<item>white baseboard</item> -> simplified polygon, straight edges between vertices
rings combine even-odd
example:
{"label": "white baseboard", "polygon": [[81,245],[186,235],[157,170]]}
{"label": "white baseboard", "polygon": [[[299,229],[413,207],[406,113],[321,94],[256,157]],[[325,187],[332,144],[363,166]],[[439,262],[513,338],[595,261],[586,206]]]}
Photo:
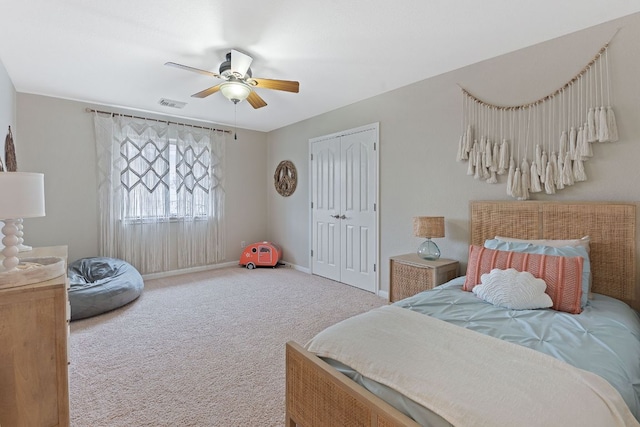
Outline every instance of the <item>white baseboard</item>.
{"label": "white baseboard", "polygon": [[[143,279],[148,280],[160,278],[164,278],[184,274],[230,267],[239,265],[237,261],[228,262],[217,264],[170,271],[157,273],[153,273],[142,275]],[[294,269],[307,274],[312,274],[309,268],[300,266],[286,261],[281,261],[282,265],[281,267]],[[388,300],[388,291],[378,290],[377,295]]]}
{"label": "white baseboard", "polygon": [[[284,261],[280,261],[285,265],[282,267],[291,268],[308,274],[312,274],[310,268],[298,266],[298,265]],[[388,291],[378,290],[377,295],[383,298],[388,300],[389,295]]]}
{"label": "white baseboard", "polygon": [[294,269],[298,271],[305,272],[303,273],[311,274],[311,272],[309,268],[303,267],[297,265],[286,261],[282,261],[285,267]]}
{"label": "white baseboard", "polygon": [[197,272],[210,270],[224,268],[232,266],[239,266],[238,261],[231,261],[217,264],[202,266],[170,271],[165,272],[153,273],[142,275],[143,279],[148,280],[160,278],[164,278],[178,275]]}
{"label": "white baseboard", "polygon": [[[231,266],[239,266],[238,261],[232,261],[223,263],[204,266],[169,271],[165,272],[153,273],[142,275],[143,279],[148,280],[169,277],[184,274],[230,267]],[[309,268],[299,266],[295,264],[284,261],[283,260],[281,268],[290,268],[309,274],[311,273]]]}

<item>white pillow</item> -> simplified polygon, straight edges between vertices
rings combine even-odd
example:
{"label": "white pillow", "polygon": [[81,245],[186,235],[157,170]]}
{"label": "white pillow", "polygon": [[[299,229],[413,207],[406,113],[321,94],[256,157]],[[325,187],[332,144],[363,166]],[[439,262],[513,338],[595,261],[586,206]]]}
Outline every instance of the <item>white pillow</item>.
{"label": "white pillow", "polygon": [[547,308],[553,305],[551,298],[545,292],[547,285],[542,279],[535,278],[530,272],[519,272],[514,269],[501,270],[499,269],[493,269],[490,273],[481,275],[481,284],[475,286],[472,291],[475,294],[480,298],[494,305],[517,310],[528,309]]}

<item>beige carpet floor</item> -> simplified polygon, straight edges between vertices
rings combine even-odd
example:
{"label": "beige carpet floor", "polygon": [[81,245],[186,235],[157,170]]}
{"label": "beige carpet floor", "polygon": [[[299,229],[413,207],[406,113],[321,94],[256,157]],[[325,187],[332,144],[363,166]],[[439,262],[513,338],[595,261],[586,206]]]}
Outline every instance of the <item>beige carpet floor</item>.
{"label": "beige carpet floor", "polygon": [[73,427],[202,426],[282,426],[284,422],[285,343],[290,340],[303,344],[322,329],[345,318],[385,304],[385,300],[370,293],[342,284],[286,268],[249,270],[231,267],[222,269],[146,281],[142,297],[127,306],[93,318],[72,322],[70,341],[70,407]]}

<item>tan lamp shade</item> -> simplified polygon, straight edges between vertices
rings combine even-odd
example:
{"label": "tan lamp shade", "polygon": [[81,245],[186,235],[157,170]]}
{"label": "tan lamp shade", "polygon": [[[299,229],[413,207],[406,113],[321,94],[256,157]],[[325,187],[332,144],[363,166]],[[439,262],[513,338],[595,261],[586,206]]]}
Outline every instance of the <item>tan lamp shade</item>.
{"label": "tan lamp shade", "polygon": [[445,237],[444,217],[432,217],[423,216],[419,217],[413,217],[413,228],[414,236],[418,237],[431,238],[440,238]]}

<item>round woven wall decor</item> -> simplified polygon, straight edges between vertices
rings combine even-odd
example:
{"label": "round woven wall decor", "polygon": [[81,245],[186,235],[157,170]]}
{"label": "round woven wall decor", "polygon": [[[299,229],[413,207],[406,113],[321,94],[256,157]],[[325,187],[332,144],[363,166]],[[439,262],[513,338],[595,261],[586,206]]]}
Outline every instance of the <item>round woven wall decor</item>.
{"label": "round woven wall decor", "polygon": [[297,172],[294,164],[291,161],[285,160],[280,162],[276,169],[274,176],[274,186],[279,194],[285,197],[290,196],[295,191],[297,183]]}

